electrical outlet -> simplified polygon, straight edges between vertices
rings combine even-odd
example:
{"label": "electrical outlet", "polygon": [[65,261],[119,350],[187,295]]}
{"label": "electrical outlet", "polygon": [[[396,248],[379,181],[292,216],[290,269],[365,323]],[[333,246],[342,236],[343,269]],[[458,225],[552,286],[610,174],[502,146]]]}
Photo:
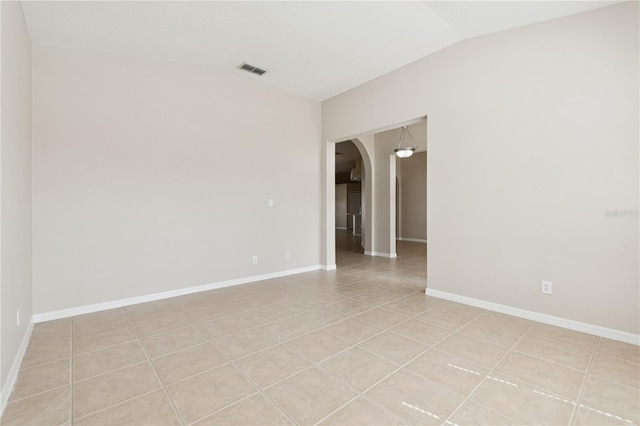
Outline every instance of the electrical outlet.
{"label": "electrical outlet", "polygon": [[16,314],[16,326],[20,326],[20,309],[17,309]]}
{"label": "electrical outlet", "polygon": [[293,256],[292,255],[290,251],[289,250],[286,254],[286,258],[289,259]]}
{"label": "electrical outlet", "polygon": [[542,280],[541,285],[541,292],[544,294],[552,294],[552,283],[553,282],[549,281]]}
{"label": "electrical outlet", "polygon": [[253,256],[252,261],[253,264],[257,264],[258,262],[258,256]]}

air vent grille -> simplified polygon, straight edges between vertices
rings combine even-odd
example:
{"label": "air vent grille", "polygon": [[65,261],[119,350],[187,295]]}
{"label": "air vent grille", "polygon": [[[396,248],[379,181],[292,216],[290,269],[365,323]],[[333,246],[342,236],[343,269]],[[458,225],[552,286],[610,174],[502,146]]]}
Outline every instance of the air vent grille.
{"label": "air vent grille", "polygon": [[241,64],[236,68],[247,71],[260,76],[267,72],[266,70],[257,67],[243,62],[242,64]]}

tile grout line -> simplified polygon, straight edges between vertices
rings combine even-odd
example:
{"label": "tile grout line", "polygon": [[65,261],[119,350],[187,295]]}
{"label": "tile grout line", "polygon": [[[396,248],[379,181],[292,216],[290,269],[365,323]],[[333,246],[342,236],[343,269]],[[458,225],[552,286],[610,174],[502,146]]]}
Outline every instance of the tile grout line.
{"label": "tile grout line", "polygon": [[584,392],[587,382],[590,376],[592,367],[600,345],[601,339],[602,338],[598,338],[590,356],[589,362],[585,371],[583,379],[576,399],[576,403],[573,408],[570,418],[569,425],[574,425],[578,411],[581,405]]}
{"label": "tile grout line", "polygon": [[[158,391],[159,389],[160,388],[154,389],[145,392],[112,405],[106,407],[100,408],[100,409],[81,416],[73,420],[75,421],[85,419],[92,416],[120,406],[125,404],[131,401],[151,394]],[[143,361],[132,365],[139,365],[145,362]]]}
{"label": "tile grout line", "polygon": [[[460,410],[468,401],[472,401],[473,396],[482,385],[493,375],[495,371],[506,358],[512,353],[515,348],[525,337],[529,332],[533,326],[533,323],[529,327],[520,337],[493,366],[480,381],[467,395],[463,400],[454,410],[447,418],[443,424],[450,425],[457,425],[451,421]],[[504,415],[503,415],[503,417],[509,417]],[[488,410],[492,412],[494,410]]]}
{"label": "tile grout line", "polygon": [[[257,394],[263,394],[260,387],[257,386],[252,379],[241,370],[234,362],[235,361],[222,354],[216,346],[215,350],[228,361],[227,362],[207,370],[195,374],[175,382],[178,383],[201,374],[211,371],[226,364],[230,365],[253,386],[256,391],[246,397],[220,408],[221,409],[215,411],[200,419],[196,420],[190,424],[196,423],[210,416],[231,406],[241,402]],[[207,337],[197,326],[189,324],[199,335],[205,339],[205,342],[199,345],[193,345],[196,346],[201,346],[215,342],[216,341]],[[276,405],[274,403],[276,409],[280,410],[285,417],[290,420],[289,416]],[[189,322],[180,311],[180,315],[188,324]],[[164,388],[164,383],[158,378]],[[271,399],[264,395],[272,403]],[[173,404],[173,402],[170,396],[169,397]],[[183,425],[187,423],[183,421]]]}
{"label": "tile grout line", "polygon": [[[207,370],[188,376],[174,383],[179,383],[201,374],[211,371],[226,364],[228,364],[243,377],[247,380],[256,391],[245,397],[228,404],[201,418],[195,420],[190,424],[194,424],[207,418],[229,407],[242,402],[256,395],[261,393],[260,388],[237,366],[233,362],[227,355],[221,353],[216,346],[215,349],[227,362]],[[202,332],[199,328],[194,325],[191,326],[196,330],[196,332],[202,336],[206,341],[200,345],[210,344],[215,342],[215,340],[210,338]],[[276,406],[276,410],[280,408]]]}
{"label": "tile grout line", "polygon": [[23,397],[14,399],[9,401],[7,405],[12,404],[19,402],[24,401],[30,398],[38,396],[57,390],[70,386],[69,384],[64,384],[57,386],[41,391],[33,393]]}
{"label": "tile grout line", "polygon": [[[233,360],[231,363],[233,367],[237,371],[247,380],[251,383],[251,384],[257,391],[260,394],[264,397],[283,415],[294,424],[297,424],[292,417],[270,397],[264,389],[260,386],[234,362],[237,360]],[[282,382],[288,378],[307,370],[305,369],[288,376],[281,380]],[[214,413],[209,414],[212,415],[222,410],[218,410]],[[238,401],[237,401],[230,405],[235,405]],[[270,384],[267,388],[272,386]]]}
{"label": "tile grout line", "polygon": [[[317,424],[328,418],[361,396],[366,396],[365,394],[378,385],[392,376],[396,374],[418,358],[431,350],[438,344],[449,337],[469,322],[473,320],[475,317],[453,330],[447,335],[442,338],[432,345],[427,345],[427,349],[420,352],[401,365],[373,352],[364,347],[358,346],[362,343],[386,331],[391,332],[390,328],[385,329],[381,332],[353,345],[353,347],[356,347],[368,353],[384,360],[398,367],[388,374],[373,384],[368,387],[357,396],[341,406],[320,420]],[[414,375],[418,375],[421,379],[431,380],[408,370],[407,373]],[[327,371],[328,374],[338,379],[340,378],[336,376],[330,371],[323,369],[323,371]],[[380,406],[386,408],[376,400],[367,396],[370,399]],[[337,356],[339,354],[335,354],[323,361],[323,362]],[[445,387],[435,382],[432,382],[439,387]],[[399,417],[393,413],[392,413],[395,418]],[[405,322],[414,317],[412,317],[402,322]],[[347,382],[347,386],[351,386]],[[401,422],[405,422],[402,418]],[[415,315],[422,315],[420,313]]]}
{"label": "tile grout line", "polygon": [[70,367],[69,376],[70,383],[69,384],[70,399],[69,410],[69,421],[72,426],[74,422],[74,381],[73,368],[74,364],[73,343],[74,338],[73,325],[73,316],[69,321],[70,348],[69,363]]}
{"label": "tile grout line", "polygon": [[[146,361],[150,366],[153,372],[155,377],[169,402],[170,405],[175,415],[182,425],[185,425],[185,422],[180,412],[176,406],[168,390],[161,379],[153,362],[148,352],[142,343],[139,335],[131,320],[127,311],[123,309],[132,329],[134,333],[137,337],[137,341],[146,357]],[[135,398],[131,398],[127,400],[131,400]]]}
{"label": "tile grout line", "polygon": [[[290,341],[307,335],[320,330],[324,331],[351,344],[352,345],[322,360],[323,362],[351,349],[357,347],[357,343],[354,343],[323,329],[333,324],[338,323],[374,309],[375,309],[383,305],[376,305],[364,311],[359,312],[337,321],[321,326],[309,331],[274,344],[247,355],[234,359],[229,359],[229,363],[245,377],[249,380],[251,384],[273,404],[277,407],[278,410],[285,414],[287,418],[291,417],[274,401],[267,394],[266,390],[294,376],[302,373],[314,367],[328,374],[339,381],[344,383],[342,379],[336,376],[321,366],[316,362],[305,359],[287,347],[285,344]],[[279,380],[267,386],[264,390],[259,386],[247,375],[244,372],[236,363],[236,361],[246,358],[280,345],[282,345],[296,356],[310,363],[308,367],[290,374]],[[339,410],[364,394],[355,389],[346,383],[350,388],[356,392],[357,396],[341,406],[335,411]],[[182,381],[214,369],[220,367],[217,366],[210,369],[195,374],[186,378],[182,379],[178,382]],[[208,417],[226,408],[241,401],[235,401],[235,402],[212,413],[205,417]],[[277,320],[249,328],[250,329],[256,328],[257,329],[263,326],[279,321],[281,319]],[[381,331],[369,337],[365,340],[372,338],[388,330],[389,329],[381,329]],[[389,375],[390,376],[403,367],[401,365]],[[393,303],[391,302],[401,299],[399,298],[385,303]],[[322,306],[328,306],[334,303],[330,303]],[[298,314],[294,314],[287,317],[281,318],[282,319]],[[381,381],[386,379],[388,376],[385,376]],[[412,318],[410,317],[405,320],[404,322]],[[301,313],[307,312],[309,310],[300,312]],[[315,307],[308,310],[316,309]],[[329,414],[329,416],[333,414],[333,412]],[[401,298],[408,297],[408,295]],[[211,341],[215,343],[215,340]],[[378,357],[378,355],[372,354]],[[368,324],[370,323],[363,321]],[[420,313],[415,315],[420,315]]]}

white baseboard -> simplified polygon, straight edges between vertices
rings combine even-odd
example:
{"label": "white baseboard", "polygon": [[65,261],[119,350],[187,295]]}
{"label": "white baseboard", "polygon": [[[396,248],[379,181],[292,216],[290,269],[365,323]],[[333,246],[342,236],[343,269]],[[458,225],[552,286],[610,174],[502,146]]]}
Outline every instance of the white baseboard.
{"label": "white baseboard", "polygon": [[329,271],[338,269],[337,268],[335,263],[331,265],[323,265],[321,268],[321,269]]}
{"label": "white baseboard", "polygon": [[397,253],[389,253],[370,251],[365,251],[364,254],[368,256],[375,256],[389,258],[395,258],[397,257]]}
{"label": "white baseboard", "polygon": [[427,288],[424,294],[434,297],[478,307],[489,310],[539,322],[606,338],[640,346],[640,335],[586,323],[532,311],[522,309],[500,304]]}
{"label": "white baseboard", "polygon": [[185,288],[158,293],[95,304],[82,306],[37,314],[33,315],[33,322],[36,323],[90,313],[127,306],[179,296],[243,284],[280,277],[313,271],[326,268],[321,265],[315,265],[308,267],[300,268],[253,276]]}
{"label": "white baseboard", "polygon": [[405,241],[423,243],[427,243],[427,240],[425,239],[418,239],[410,238],[400,237],[396,239],[400,241]]}
{"label": "white baseboard", "polygon": [[335,227],[335,229],[340,230],[346,230],[349,228],[345,227]]}
{"label": "white baseboard", "polygon": [[6,380],[1,392],[0,401],[0,415],[3,414],[8,402],[10,396],[15,386],[22,361],[27,349],[33,329],[34,323],[33,318],[27,327],[27,328],[10,369]]}

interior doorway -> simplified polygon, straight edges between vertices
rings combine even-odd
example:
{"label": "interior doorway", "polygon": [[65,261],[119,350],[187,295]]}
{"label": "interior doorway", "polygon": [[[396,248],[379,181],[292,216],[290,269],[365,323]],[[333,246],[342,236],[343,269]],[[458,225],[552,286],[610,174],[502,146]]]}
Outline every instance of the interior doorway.
{"label": "interior doorway", "polygon": [[[363,157],[363,166],[361,230],[361,244],[364,248],[365,255],[392,258],[396,256],[397,236],[402,237],[402,206],[398,211],[400,223],[396,225],[396,193],[403,190],[396,186],[396,159],[394,152],[402,126],[410,126],[414,134],[416,153],[426,151],[426,116],[415,119],[362,134],[351,138]],[[323,239],[323,261],[328,269],[334,269],[336,264],[336,223],[335,174],[336,160],[341,154],[335,155],[336,151],[340,153],[339,143],[326,142],[326,212],[325,231]],[[399,202],[403,199],[401,193]],[[414,129],[417,124],[418,130]]]}
{"label": "interior doorway", "polygon": [[366,238],[362,220],[367,216],[363,206],[363,199],[367,196],[362,194],[366,184],[365,168],[362,154],[352,139],[335,144],[335,240],[336,266],[344,262],[344,257],[353,254],[361,255],[365,252],[364,245]]}

